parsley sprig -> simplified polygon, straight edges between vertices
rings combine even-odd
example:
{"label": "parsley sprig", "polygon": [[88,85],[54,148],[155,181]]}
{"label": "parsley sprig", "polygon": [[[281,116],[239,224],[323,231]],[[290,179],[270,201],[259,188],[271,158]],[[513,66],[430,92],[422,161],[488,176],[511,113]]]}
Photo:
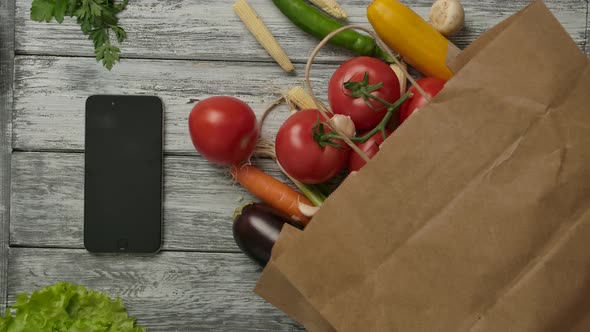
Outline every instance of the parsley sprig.
{"label": "parsley sprig", "polygon": [[124,10],[129,0],[117,2],[114,0],[33,0],[31,8],[30,16],[32,20],[40,22],[49,22],[54,18],[58,23],[62,23],[65,17],[75,17],[83,33],[88,36],[93,42],[97,61],[102,61],[103,65],[110,71],[115,63],[120,59],[120,49],[111,43],[111,35],[114,35],[120,44],[127,36],[125,30],[118,25],[118,21],[117,14]]}

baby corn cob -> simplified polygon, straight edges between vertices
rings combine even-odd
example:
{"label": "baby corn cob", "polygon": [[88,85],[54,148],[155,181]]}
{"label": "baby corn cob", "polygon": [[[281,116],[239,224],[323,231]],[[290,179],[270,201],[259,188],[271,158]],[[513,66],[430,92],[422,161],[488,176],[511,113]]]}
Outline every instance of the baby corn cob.
{"label": "baby corn cob", "polygon": [[337,0],[310,0],[310,2],[319,8],[323,11],[334,17],[338,19],[345,19],[347,18],[347,14],[344,10],[336,1]]}
{"label": "baby corn cob", "polygon": [[294,71],[294,67],[287,55],[263,22],[258,16],[254,10],[246,0],[237,0],[233,7],[234,10],[248,29],[254,36],[256,39],[281,67],[285,72],[290,72]]}
{"label": "baby corn cob", "polygon": [[285,99],[293,103],[300,109],[312,109],[317,108],[311,96],[300,86],[296,86],[288,90]]}

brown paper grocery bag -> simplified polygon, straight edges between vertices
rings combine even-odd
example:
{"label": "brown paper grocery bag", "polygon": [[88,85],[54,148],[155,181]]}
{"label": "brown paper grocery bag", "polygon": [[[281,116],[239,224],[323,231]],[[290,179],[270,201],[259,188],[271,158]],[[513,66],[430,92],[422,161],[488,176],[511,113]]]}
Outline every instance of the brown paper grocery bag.
{"label": "brown paper grocery bag", "polygon": [[590,235],[590,62],[542,3],[535,2],[516,17],[476,52],[436,98],[397,130],[383,146],[381,152],[357,175],[346,180],[324,205],[312,222],[274,262],[280,276],[303,296],[316,311],[338,331],[590,331],[590,252],[586,244]]}
{"label": "brown paper grocery bag", "polygon": [[320,315],[300,292],[290,284],[288,280],[281,274],[275,263],[276,259],[282,255],[300,235],[303,231],[289,225],[285,225],[280,234],[279,239],[273,248],[271,259],[267,264],[264,271],[255,288],[255,292],[305,326],[306,329],[311,332],[320,331],[325,332],[334,331],[333,327]]}

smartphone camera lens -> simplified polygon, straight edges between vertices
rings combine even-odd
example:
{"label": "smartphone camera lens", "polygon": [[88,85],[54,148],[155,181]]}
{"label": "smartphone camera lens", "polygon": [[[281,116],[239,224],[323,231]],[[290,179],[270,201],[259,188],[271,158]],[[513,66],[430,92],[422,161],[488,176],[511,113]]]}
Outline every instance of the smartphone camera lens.
{"label": "smartphone camera lens", "polygon": [[117,240],[117,248],[122,251],[127,250],[128,248],[128,240],[126,239],[121,239]]}

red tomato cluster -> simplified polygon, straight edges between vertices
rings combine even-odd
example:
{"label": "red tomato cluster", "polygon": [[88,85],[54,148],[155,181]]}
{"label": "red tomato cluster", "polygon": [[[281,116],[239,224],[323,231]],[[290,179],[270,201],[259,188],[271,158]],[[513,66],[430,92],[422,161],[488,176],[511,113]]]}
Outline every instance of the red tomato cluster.
{"label": "red tomato cluster", "polygon": [[[333,73],[328,86],[328,101],[333,113],[345,115],[351,118],[358,133],[357,138],[369,136],[365,141],[355,143],[368,158],[372,158],[378,152],[383,141],[393,133],[382,126],[387,109],[400,98],[400,82],[393,70],[383,61],[370,57],[356,57],[345,62]],[[358,154],[345,146],[321,146],[314,134],[314,127],[319,119],[323,120],[318,110],[303,110],[291,116],[279,130],[276,140],[277,159],[288,174],[299,181],[310,184],[323,183],[347,167],[349,172],[360,170],[365,164],[365,160]],[[408,91],[414,95],[404,102],[398,111],[399,123],[404,122],[414,112],[428,101],[412,86]],[[430,97],[435,96],[444,86],[445,81],[434,78],[425,78],[417,81]]]}
{"label": "red tomato cluster", "polygon": [[[362,56],[350,59],[339,66],[330,79],[328,87],[328,101],[333,113],[347,116],[351,119],[358,134],[352,139],[361,151],[371,158],[379,151],[380,144],[393,132],[384,126],[391,114],[387,115],[400,98],[400,83],[394,71],[384,62],[375,58]],[[306,184],[317,184],[326,182],[347,167],[350,172],[359,170],[366,164],[361,156],[354,152],[330,130],[323,115],[316,109],[307,109],[295,113],[286,120],[278,131],[275,142],[277,161],[290,176]],[[205,99],[196,104],[189,116],[189,131],[193,144],[203,157],[212,162],[225,165],[233,165],[241,163],[249,159],[253,152],[259,136],[259,130],[254,112],[245,102],[233,97],[219,96]],[[426,104],[427,100],[412,86],[407,90],[414,95],[408,98],[397,111],[400,124],[407,120],[411,115]],[[428,77],[416,81],[429,97],[435,97],[444,86],[445,81]]]}

